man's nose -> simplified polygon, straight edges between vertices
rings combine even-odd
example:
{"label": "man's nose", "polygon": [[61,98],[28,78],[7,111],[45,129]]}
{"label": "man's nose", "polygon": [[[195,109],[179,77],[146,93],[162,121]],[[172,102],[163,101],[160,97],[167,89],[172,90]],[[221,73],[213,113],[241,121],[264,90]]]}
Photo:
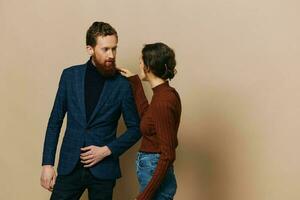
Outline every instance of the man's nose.
{"label": "man's nose", "polygon": [[114,58],[116,56],[114,55],[112,50],[109,50],[108,53],[108,57],[110,58]]}

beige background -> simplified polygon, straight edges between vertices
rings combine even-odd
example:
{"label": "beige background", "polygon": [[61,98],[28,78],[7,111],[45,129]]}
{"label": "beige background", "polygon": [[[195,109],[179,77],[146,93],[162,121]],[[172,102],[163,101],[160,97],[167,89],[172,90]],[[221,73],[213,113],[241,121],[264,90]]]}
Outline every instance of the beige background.
{"label": "beige background", "polygon": [[[42,146],[46,126],[55,95],[60,74],[64,67],[85,62],[88,58],[85,49],[85,32],[93,21],[107,21],[117,29],[120,37],[118,55],[118,63],[137,71],[139,53],[143,44],[159,41],[163,41],[175,49],[178,62],[178,74],[170,84],[177,88],[182,98],[183,108],[182,121],[179,133],[180,145],[177,152],[176,171],[178,179],[178,191],[175,200],[300,200],[300,118],[300,81],[299,77],[300,55],[300,4],[298,0],[172,0],[134,0],[130,1],[70,0],[56,1],[34,0],[21,1],[13,0],[0,0],[0,54],[1,58],[0,71],[1,116],[0,125],[1,142],[0,147],[0,199],[12,200],[19,199],[37,200],[49,198],[49,193],[40,187],[39,182]],[[114,200],[132,200],[137,193],[137,184],[134,161],[138,144],[122,157],[123,178],[118,181],[115,192]],[[149,86],[145,84],[147,94],[152,95]],[[120,131],[125,128],[121,121]],[[86,199],[86,193],[82,199]]]}

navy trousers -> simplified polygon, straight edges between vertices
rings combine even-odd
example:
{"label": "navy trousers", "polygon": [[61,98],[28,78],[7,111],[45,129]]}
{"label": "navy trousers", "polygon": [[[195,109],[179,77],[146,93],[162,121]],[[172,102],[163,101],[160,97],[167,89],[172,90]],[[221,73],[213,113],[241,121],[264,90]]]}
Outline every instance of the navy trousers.
{"label": "navy trousers", "polygon": [[50,200],[79,200],[86,188],[88,190],[88,194],[89,200],[112,200],[113,189],[115,185],[116,180],[101,180],[94,177],[91,173],[89,169],[83,167],[82,163],[78,163],[76,167],[71,174],[67,175],[58,175],[53,190]]}

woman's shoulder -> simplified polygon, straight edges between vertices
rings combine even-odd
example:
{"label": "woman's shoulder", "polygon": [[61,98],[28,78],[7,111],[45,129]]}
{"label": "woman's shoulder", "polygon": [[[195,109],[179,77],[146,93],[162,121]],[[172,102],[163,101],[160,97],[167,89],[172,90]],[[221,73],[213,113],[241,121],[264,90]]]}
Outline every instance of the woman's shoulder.
{"label": "woman's shoulder", "polygon": [[180,96],[175,88],[174,88],[170,86],[166,87],[162,90],[156,95],[155,94],[155,99],[154,103],[163,104],[169,104],[174,105],[174,103],[180,103]]}

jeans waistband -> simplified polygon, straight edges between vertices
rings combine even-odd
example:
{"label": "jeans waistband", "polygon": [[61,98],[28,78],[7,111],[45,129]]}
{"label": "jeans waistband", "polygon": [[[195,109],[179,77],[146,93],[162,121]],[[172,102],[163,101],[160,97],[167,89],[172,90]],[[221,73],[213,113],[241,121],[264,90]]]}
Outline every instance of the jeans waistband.
{"label": "jeans waistband", "polygon": [[160,156],[160,153],[156,152],[148,152],[142,151],[138,151],[138,154],[159,154]]}

